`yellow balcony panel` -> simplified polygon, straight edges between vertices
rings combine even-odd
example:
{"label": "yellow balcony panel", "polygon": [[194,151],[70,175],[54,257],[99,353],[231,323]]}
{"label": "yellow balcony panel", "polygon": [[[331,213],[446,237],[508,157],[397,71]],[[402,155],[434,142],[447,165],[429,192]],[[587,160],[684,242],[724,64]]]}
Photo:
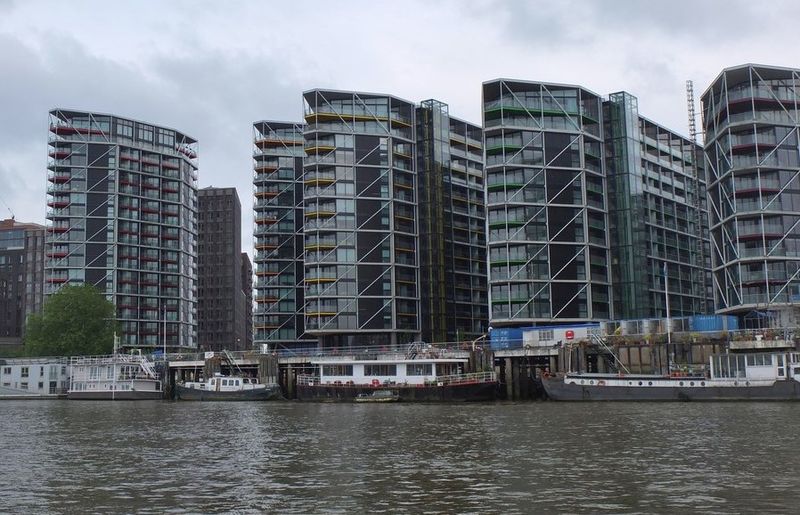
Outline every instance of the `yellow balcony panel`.
{"label": "yellow balcony panel", "polygon": [[309,284],[326,283],[332,283],[336,281],[336,280],[337,279],[333,278],[319,277],[321,278],[308,278],[304,279],[305,282]]}
{"label": "yellow balcony panel", "polygon": [[336,181],[334,178],[314,178],[310,179],[304,180],[304,184],[313,186],[328,185],[332,184]]}
{"label": "yellow balcony panel", "polygon": [[411,127],[411,125],[410,121],[396,117],[393,116],[391,119],[393,125],[398,125],[406,127]]}
{"label": "yellow balcony panel", "polygon": [[305,143],[303,139],[281,138],[270,137],[266,138],[262,138],[255,141],[255,145],[260,148],[264,148],[286,146],[297,146],[302,145]]}
{"label": "yellow balcony panel", "polygon": [[311,251],[322,250],[329,250],[335,248],[335,244],[311,244],[304,246],[305,250]]}
{"label": "yellow balcony panel", "polygon": [[[341,113],[325,112],[313,112],[305,115],[305,119],[310,122],[319,121],[335,121],[342,120],[346,122],[353,121],[382,121],[386,122],[390,119],[386,116],[376,116],[364,114]],[[396,122],[410,126],[407,122],[392,119]]]}
{"label": "yellow balcony panel", "polygon": [[408,189],[410,190],[414,188],[412,187],[414,186],[401,183],[399,183],[395,182],[394,185],[396,187],[404,189]]}
{"label": "yellow balcony panel", "polygon": [[327,317],[330,316],[334,316],[338,313],[334,312],[331,312],[320,311],[316,312],[306,312],[306,316],[308,317],[319,316],[323,316]]}
{"label": "yellow balcony panel", "polygon": [[276,249],[279,245],[271,244],[256,244],[255,249],[258,250],[272,250]]}
{"label": "yellow balcony panel", "polygon": [[323,154],[328,153],[334,151],[337,147],[330,145],[314,145],[312,146],[308,146],[304,149],[306,153],[310,155],[317,154]]}
{"label": "yellow balcony panel", "polygon": [[405,220],[413,222],[415,218],[411,217],[398,214],[395,214],[395,217],[402,220]]}
{"label": "yellow balcony panel", "polygon": [[258,276],[275,276],[279,274],[279,272],[267,271],[257,271],[256,274]]}
{"label": "yellow balcony panel", "polygon": [[308,218],[319,218],[332,217],[337,213],[335,211],[321,210],[316,211],[311,211],[304,213],[304,216]]}
{"label": "yellow balcony panel", "polygon": [[281,327],[277,325],[256,325],[255,328],[256,330],[273,329],[277,329]]}
{"label": "yellow balcony panel", "polygon": [[410,248],[396,247],[395,248],[396,251],[414,253],[415,251],[415,250]]}
{"label": "yellow balcony panel", "polygon": [[279,301],[278,297],[270,296],[259,296],[254,300],[259,303],[273,303]]}

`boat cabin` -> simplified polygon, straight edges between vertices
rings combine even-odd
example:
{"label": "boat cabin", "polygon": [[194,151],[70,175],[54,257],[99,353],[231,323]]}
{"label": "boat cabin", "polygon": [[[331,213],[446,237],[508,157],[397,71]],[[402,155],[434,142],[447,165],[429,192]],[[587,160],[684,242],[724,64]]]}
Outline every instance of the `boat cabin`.
{"label": "boat cabin", "polygon": [[710,377],[717,379],[730,379],[767,380],[786,379],[792,377],[800,378],[800,353],[796,352],[783,353],[721,354],[710,357]]}
{"label": "boat cabin", "polygon": [[467,367],[468,359],[448,358],[416,358],[414,359],[388,360],[362,360],[318,359],[311,362],[315,369],[315,373],[318,377],[319,384],[332,384],[367,385],[396,384],[419,385],[434,383],[448,377],[463,374]]}

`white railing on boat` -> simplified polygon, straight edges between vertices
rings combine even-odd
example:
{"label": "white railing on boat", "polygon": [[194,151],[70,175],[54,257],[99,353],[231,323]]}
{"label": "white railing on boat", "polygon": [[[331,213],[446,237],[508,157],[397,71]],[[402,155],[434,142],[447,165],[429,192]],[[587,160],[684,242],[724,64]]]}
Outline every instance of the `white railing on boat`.
{"label": "white railing on boat", "polygon": [[493,382],[497,381],[495,372],[491,371],[449,375],[427,378],[424,382],[420,384],[390,381],[386,381],[378,383],[374,383],[372,378],[366,378],[370,381],[366,383],[355,383],[352,381],[335,381],[322,383],[319,377],[314,375],[297,375],[297,384],[311,386],[373,387],[387,386],[418,387],[440,386],[483,383]]}

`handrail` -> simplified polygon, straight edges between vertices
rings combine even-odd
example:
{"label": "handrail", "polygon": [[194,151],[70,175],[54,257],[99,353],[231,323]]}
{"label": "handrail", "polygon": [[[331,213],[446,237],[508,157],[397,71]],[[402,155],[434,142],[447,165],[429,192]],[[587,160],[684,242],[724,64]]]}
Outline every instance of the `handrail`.
{"label": "handrail", "polygon": [[[478,372],[448,375],[432,377],[426,377],[423,383],[382,383],[379,385],[410,387],[439,386],[450,385],[494,382],[498,379],[494,371],[485,371],[483,372]],[[316,386],[333,386],[334,383],[322,383],[317,375],[301,374],[297,376],[297,384],[301,385]],[[336,382],[334,386],[355,387],[360,387],[373,386],[373,382],[361,383],[349,382]]]}

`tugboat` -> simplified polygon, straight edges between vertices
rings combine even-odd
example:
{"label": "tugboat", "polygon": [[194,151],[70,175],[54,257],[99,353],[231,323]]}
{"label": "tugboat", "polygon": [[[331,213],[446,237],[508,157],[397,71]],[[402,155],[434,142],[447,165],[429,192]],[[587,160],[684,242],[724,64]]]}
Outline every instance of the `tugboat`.
{"label": "tugboat", "polygon": [[259,383],[257,379],[253,378],[237,376],[225,376],[218,374],[203,382],[188,382],[176,384],[176,395],[179,400],[212,401],[240,401],[263,400],[274,400],[282,398],[279,385],[275,384],[270,385]]}

